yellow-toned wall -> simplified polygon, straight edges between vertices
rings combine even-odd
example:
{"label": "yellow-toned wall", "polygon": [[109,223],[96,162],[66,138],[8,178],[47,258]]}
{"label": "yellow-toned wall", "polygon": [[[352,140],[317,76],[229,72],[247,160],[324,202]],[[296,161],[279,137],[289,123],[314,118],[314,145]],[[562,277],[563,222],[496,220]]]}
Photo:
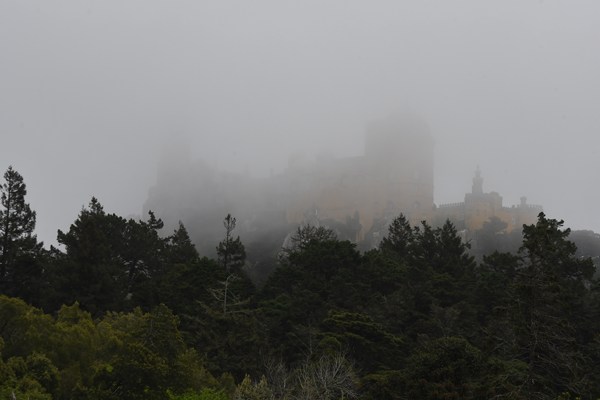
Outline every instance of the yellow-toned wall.
{"label": "yellow-toned wall", "polygon": [[519,229],[524,225],[535,224],[537,220],[537,216],[543,209],[539,206],[533,206],[527,205],[523,206],[501,207],[494,207],[491,203],[483,201],[460,203],[450,207],[438,208],[435,213],[434,218],[438,223],[448,219],[456,223],[460,223],[462,228],[474,231],[482,228],[484,224],[494,217],[499,219],[507,224],[506,232],[510,232],[515,229]]}
{"label": "yellow-toned wall", "polygon": [[383,121],[371,125],[368,129],[364,155],[345,159],[324,159],[311,166],[290,167],[286,174],[286,180],[289,184],[286,211],[287,220],[291,223],[303,223],[315,216],[318,220],[331,219],[344,222],[358,212],[361,229],[358,239],[371,229],[374,220],[385,219],[403,213],[414,226],[424,220],[434,224],[450,219],[462,228],[473,230],[479,229],[494,216],[507,223],[507,231],[535,222],[541,207],[522,204],[518,206],[503,207],[502,198],[497,192],[483,193],[482,186],[483,181],[478,170],[474,181],[473,192],[465,194],[465,202],[447,207],[435,208],[433,201],[433,141],[426,128],[418,124],[407,125]]}
{"label": "yellow-toned wall", "polygon": [[403,212],[415,225],[422,220],[431,218],[433,211],[433,141],[427,132],[406,132],[384,124],[372,126],[367,135],[367,141],[364,156],[335,160],[325,160],[313,166],[287,170],[289,186],[289,202],[286,214],[288,222],[301,223],[307,220],[310,213],[318,212],[318,219],[333,219],[341,222],[358,212],[361,229],[358,240],[371,228],[374,220],[382,218],[391,213],[397,215]]}

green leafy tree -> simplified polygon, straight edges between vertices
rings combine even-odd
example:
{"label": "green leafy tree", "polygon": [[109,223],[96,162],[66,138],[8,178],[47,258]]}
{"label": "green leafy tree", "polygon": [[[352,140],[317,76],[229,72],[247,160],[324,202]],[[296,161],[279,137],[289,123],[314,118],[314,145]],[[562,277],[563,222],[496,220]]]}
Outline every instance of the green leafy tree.
{"label": "green leafy tree", "polygon": [[51,317],[45,314],[40,310],[25,303],[23,300],[0,295],[0,336],[4,345],[3,350],[4,356],[9,357],[17,356],[21,357],[25,357],[35,351],[42,352],[47,352],[53,347],[47,339],[52,336],[53,329],[53,325]]}
{"label": "green leafy tree", "polygon": [[98,330],[112,339],[108,340],[104,349],[110,357],[108,364],[99,370],[94,379],[94,385],[100,394],[99,398],[158,399],[165,399],[167,391],[182,393],[188,390],[200,389],[198,384],[215,385],[215,381],[203,367],[199,356],[193,351],[187,349],[178,326],[178,319],[165,305],[159,305],[147,314],[136,308],[132,313],[108,313],[98,325]]}
{"label": "green leafy tree", "polygon": [[234,400],[274,400],[274,396],[271,390],[265,377],[262,377],[259,382],[252,382],[251,378],[247,374],[242,381],[237,387],[233,397]]}
{"label": "green leafy tree", "polygon": [[191,391],[181,394],[176,395],[172,393],[168,392],[168,399],[171,400],[230,400],[229,396],[222,390],[218,390],[209,388],[205,388],[198,392],[191,392]]}
{"label": "green leafy tree", "polygon": [[21,357],[15,357],[9,358],[5,363],[0,356],[0,398],[13,399],[49,400],[53,399],[51,391],[56,384],[57,376],[57,370],[47,358],[40,354],[35,353],[24,359]]}

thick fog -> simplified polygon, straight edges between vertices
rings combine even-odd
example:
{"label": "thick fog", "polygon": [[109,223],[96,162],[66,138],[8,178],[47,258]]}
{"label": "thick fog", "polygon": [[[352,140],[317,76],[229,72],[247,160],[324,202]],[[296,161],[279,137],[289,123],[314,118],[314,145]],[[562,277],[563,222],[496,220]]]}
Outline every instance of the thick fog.
{"label": "thick fog", "polygon": [[283,172],[292,153],[310,158],[324,151],[340,158],[362,154],[367,123],[390,115],[409,113],[426,121],[435,141],[434,198],[436,204],[462,201],[478,164],[481,168],[485,191],[499,191],[506,205],[517,204],[521,195],[542,206],[550,217],[565,219],[567,227],[600,231],[598,172],[600,168],[600,4],[596,1],[338,1],[306,1],[0,0],[0,166],[4,171],[10,164],[25,177],[30,205],[38,212],[37,235],[47,243],[54,243],[57,229],[65,230],[94,194],[110,212],[140,216],[150,188],[156,183],[158,162],[173,142],[184,143],[192,160],[201,160],[211,168],[262,177]]}

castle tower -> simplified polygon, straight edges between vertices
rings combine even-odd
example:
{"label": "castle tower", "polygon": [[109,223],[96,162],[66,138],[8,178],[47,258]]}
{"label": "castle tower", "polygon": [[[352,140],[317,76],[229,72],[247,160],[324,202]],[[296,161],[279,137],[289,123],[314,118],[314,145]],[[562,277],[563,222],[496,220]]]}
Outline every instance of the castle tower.
{"label": "castle tower", "polygon": [[481,176],[481,172],[479,167],[478,165],[475,173],[475,177],[473,178],[472,191],[473,194],[483,194],[483,179]]}
{"label": "castle tower", "polygon": [[433,188],[434,146],[433,139],[425,122],[413,116],[406,115],[398,117],[391,117],[368,124],[365,149],[365,158],[367,170],[366,183],[369,187],[372,204],[372,217],[380,218],[388,214],[396,215],[403,213],[415,224],[431,218],[433,210]]}
{"label": "castle tower", "polygon": [[302,221],[307,210],[318,209],[320,217],[324,220],[330,219],[344,223],[349,217],[361,227],[357,238],[369,231],[375,221],[379,223],[383,220],[388,220],[402,213],[415,225],[424,220],[429,220],[433,213],[433,163],[434,159],[433,140],[425,123],[417,118],[404,116],[399,118],[388,118],[370,123],[367,127],[364,155],[340,159],[328,158],[319,159],[314,166],[289,171],[289,205],[286,215],[288,221],[298,223]]}

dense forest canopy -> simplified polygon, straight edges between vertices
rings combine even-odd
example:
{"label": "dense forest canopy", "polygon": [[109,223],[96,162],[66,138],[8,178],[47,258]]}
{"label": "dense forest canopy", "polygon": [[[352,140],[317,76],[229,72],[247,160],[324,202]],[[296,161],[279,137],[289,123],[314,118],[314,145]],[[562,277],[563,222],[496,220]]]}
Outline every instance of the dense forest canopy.
{"label": "dense forest canopy", "polygon": [[0,235],[0,398],[25,399],[366,399],[600,399],[600,287],[592,256],[599,237],[592,232],[578,232],[579,251],[562,222],[540,213],[536,224],[524,226],[516,247],[513,239],[495,237],[493,220],[478,235],[487,250],[474,255],[449,221],[437,228],[426,223],[413,227],[402,214],[396,217],[377,249],[359,251],[355,243],[340,239],[328,227],[299,226],[284,249],[270,256],[268,272],[255,271],[266,266],[249,259],[261,254],[260,250],[248,251],[236,233],[236,217],[224,215],[222,240],[215,245],[217,257],[213,259],[199,255],[182,222],[174,231],[164,235],[162,221],[150,211],[146,220],[127,219],[107,211],[95,197],[66,231],[58,231],[59,248],[45,249],[34,234],[36,215],[27,203],[24,177],[9,167],[1,184]]}

